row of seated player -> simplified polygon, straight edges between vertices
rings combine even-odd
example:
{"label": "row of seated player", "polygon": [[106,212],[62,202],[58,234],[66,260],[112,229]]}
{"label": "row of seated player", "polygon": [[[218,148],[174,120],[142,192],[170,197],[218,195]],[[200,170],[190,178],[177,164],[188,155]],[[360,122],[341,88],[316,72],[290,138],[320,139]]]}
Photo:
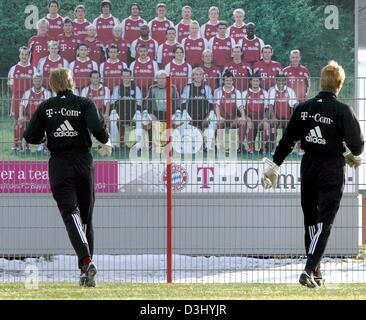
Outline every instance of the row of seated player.
{"label": "row of seated player", "polygon": [[[267,92],[260,88],[260,76],[254,73],[250,79],[250,89],[242,92],[235,88],[233,74],[229,71],[225,72],[223,78],[223,86],[215,90],[213,96],[210,88],[204,84],[203,72],[202,68],[196,68],[193,74],[193,83],[185,87],[181,97],[174,85],[172,89],[173,125],[186,123],[202,131],[207,128],[239,128],[239,139],[241,146],[247,137],[248,152],[253,154],[256,135],[257,130],[263,131],[263,152],[269,151],[268,140],[276,141],[276,134],[273,128],[284,128],[291,115],[293,109],[297,103],[295,92],[287,86],[287,79],[285,74],[280,74],[276,79],[276,85]],[[133,122],[138,126],[141,122],[166,121],[166,75],[165,71],[159,71],[156,80],[156,84],[150,88],[146,97],[142,99],[141,91],[132,79],[131,73],[126,71],[120,86],[115,88],[112,98],[107,93],[108,89],[101,86],[98,72],[94,72],[91,77],[92,85],[82,91],[82,96],[92,98],[108,123],[113,121],[117,123],[120,136],[120,143],[123,144],[125,127]],[[18,124],[23,127],[30,118],[41,101],[51,96],[50,92],[42,86],[42,80],[40,76],[36,76],[33,80],[34,84],[33,88],[25,93],[20,103],[20,112]]]}

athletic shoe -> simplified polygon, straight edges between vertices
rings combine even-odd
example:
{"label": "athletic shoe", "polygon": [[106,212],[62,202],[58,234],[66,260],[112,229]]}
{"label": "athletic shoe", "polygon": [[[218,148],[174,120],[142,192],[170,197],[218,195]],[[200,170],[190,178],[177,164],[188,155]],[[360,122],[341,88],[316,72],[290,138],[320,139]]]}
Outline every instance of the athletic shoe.
{"label": "athletic shoe", "polygon": [[325,279],[322,277],[322,273],[321,273],[320,269],[319,269],[314,272],[314,280],[317,284],[319,287],[324,286]]}
{"label": "athletic shoe", "polygon": [[300,276],[299,281],[300,284],[309,288],[314,288],[318,287],[318,285],[315,281],[313,272],[310,272],[306,270],[304,270]]}
{"label": "athletic shoe", "polygon": [[305,154],[304,150],[298,150],[300,151],[296,151],[297,156],[303,156]]}
{"label": "athletic shoe", "polygon": [[80,274],[79,285],[82,287],[87,285],[85,285],[86,281],[86,275],[82,270]]}
{"label": "athletic shoe", "polygon": [[80,286],[87,287],[95,287],[96,285],[95,278],[97,273],[97,269],[94,263],[92,262],[88,263],[90,264],[84,265],[81,269],[81,273],[79,282]]}

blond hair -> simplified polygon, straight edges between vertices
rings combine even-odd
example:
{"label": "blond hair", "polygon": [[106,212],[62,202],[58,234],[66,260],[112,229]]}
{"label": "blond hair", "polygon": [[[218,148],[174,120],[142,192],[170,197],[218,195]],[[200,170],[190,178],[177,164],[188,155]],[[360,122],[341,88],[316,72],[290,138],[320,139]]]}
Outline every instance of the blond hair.
{"label": "blond hair", "polygon": [[53,70],[50,75],[49,82],[49,83],[51,90],[57,94],[68,91],[73,91],[74,87],[74,83],[71,72],[68,69],[64,68],[60,68]]}
{"label": "blond hair", "polygon": [[321,81],[320,79],[321,88],[325,90],[336,90],[341,88],[344,82],[345,78],[345,73],[343,68],[337,62],[332,60],[321,70]]}

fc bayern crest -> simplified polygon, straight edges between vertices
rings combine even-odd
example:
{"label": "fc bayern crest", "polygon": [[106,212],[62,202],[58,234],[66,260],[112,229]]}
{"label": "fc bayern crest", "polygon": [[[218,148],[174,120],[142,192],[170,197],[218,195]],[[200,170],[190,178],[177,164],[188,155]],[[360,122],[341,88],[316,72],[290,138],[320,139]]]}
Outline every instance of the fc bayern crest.
{"label": "fc bayern crest", "polygon": [[[172,167],[172,178],[171,176],[172,184],[172,190],[175,191],[180,191],[186,188],[188,180],[188,174],[187,170],[183,167],[182,166],[173,164]],[[167,181],[167,174],[166,169],[163,174],[163,182],[166,187]]]}
{"label": "fc bayern crest", "polygon": [[154,44],[152,43],[150,43],[149,47],[152,48],[154,47]]}

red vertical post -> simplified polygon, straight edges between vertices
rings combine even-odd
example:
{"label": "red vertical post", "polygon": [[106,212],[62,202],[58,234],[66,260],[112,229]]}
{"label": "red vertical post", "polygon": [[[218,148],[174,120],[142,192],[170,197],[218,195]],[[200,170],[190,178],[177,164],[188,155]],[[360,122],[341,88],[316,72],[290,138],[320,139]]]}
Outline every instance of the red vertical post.
{"label": "red vertical post", "polygon": [[172,249],[173,251],[172,244],[172,108],[171,85],[171,77],[167,75],[167,91],[166,95],[167,101],[167,110],[166,114],[167,126],[167,169],[166,167],[167,177],[167,283],[172,283],[173,256]]}

